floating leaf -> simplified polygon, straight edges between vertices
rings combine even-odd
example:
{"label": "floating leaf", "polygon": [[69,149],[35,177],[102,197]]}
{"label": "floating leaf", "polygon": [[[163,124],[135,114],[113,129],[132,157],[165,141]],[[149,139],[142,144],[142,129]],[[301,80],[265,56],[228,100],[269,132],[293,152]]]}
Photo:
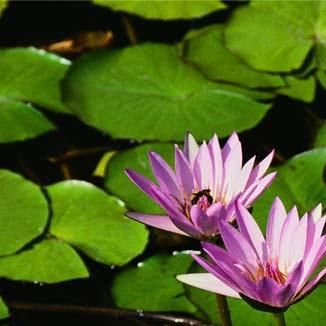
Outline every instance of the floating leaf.
{"label": "floating leaf", "polygon": [[217,81],[222,81],[241,85],[245,87],[255,88],[280,87],[285,86],[283,79],[279,76],[253,70],[253,69],[244,63],[237,57],[234,55],[225,47],[223,39],[223,25],[213,25],[200,30],[191,31],[186,37],[184,41],[183,51],[183,55],[186,60],[194,65],[209,79]]}
{"label": "floating leaf", "polygon": [[167,1],[150,1],[134,0],[130,1],[110,0],[93,0],[94,3],[100,5],[108,7],[116,11],[122,11],[126,12],[150,19],[160,19],[164,20],[177,19],[186,19],[197,18],[226,7],[220,0],[213,1],[209,0],[204,0],[192,2],[190,6],[188,0]]}
{"label": "floating leaf", "polygon": [[233,84],[229,84],[217,82],[213,83],[218,89],[241,94],[245,96],[250,97],[256,100],[266,101],[270,101],[277,96],[275,93],[271,91],[260,89],[252,89],[235,85]]}
{"label": "floating leaf", "polygon": [[307,102],[311,102],[314,100],[316,85],[316,81],[314,76],[311,76],[305,79],[301,79],[291,76],[286,76],[285,80],[288,86],[277,90],[277,93],[282,94],[295,99]]}
{"label": "floating leaf", "polygon": [[319,147],[326,147],[326,122],[324,122],[319,129],[314,143],[314,147],[318,148]]}
{"label": "floating leaf", "polygon": [[174,162],[174,148],[172,144],[153,143],[143,145],[117,153],[110,161],[106,170],[105,185],[108,190],[115,195],[123,200],[130,209],[137,211],[148,213],[162,213],[162,211],[157,204],[156,204],[135,186],[125,174],[124,171],[127,168],[134,170],[143,175],[153,180],[152,172],[148,156],[148,151],[153,151],[159,153],[167,162],[173,166]]}
{"label": "floating leaf", "polygon": [[48,214],[48,208],[46,200],[39,187],[15,173],[5,170],[0,170],[0,255],[5,255],[12,254],[23,247],[27,243],[42,233],[47,222]]}
{"label": "floating leaf", "polygon": [[101,51],[88,54],[75,63],[69,71],[63,84],[65,102],[71,110],[75,113],[85,122],[111,134],[113,137],[155,140],[182,140],[186,131],[190,130],[199,138],[209,138],[213,132],[217,132],[222,138],[235,130],[239,131],[251,128],[260,121],[268,109],[268,105],[262,104],[242,95],[216,89],[213,83],[208,83],[200,73],[191,67],[184,64],[177,56],[175,49],[167,45],[151,44],[144,44],[115,51]]}
{"label": "floating leaf", "polygon": [[5,98],[0,96],[0,143],[19,141],[35,137],[52,130],[55,129],[54,125],[40,112],[31,106],[18,101]]}
{"label": "floating leaf", "polygon": [[326,71],[318,71],[317,73],[317,77],[320,83],[323,87],[325,90],[326,88]]}
{"label": "floating leaf", "polygon": [[85,278],[89,276],[87,269],[81,259],[73,248],[63,242],[55,240],[44,240],[31,248],[15,255],[4,257],[0,259],[0,276],[3,277],[14,280],[22,280],[36,282],[55,283],[78,278]]}
{"label": "floating leaf", "polygon": [[301,214],[312,209],[319,203],[326,205],[326,188],[323,179],[323,174],[326,163],[326,148],[321,148],[302,153],[293,157],[277,169],[278,175],[274,182],[258,200],[254,206],[254,214],[258,221],[265,227],[268,212],[275,197],[279,196],[282,200],[288,210],[294,205],[296,204]]}
{"label": "floating leaf", "polygon": [[181,253],[173,256],[159,255],[153,256],[141,263],[136,267],[128,269],[118,274],[114,280],[112,288],[112,295],[117,306],[121,308],[136,309],[140,309],[148,311],[182,311],[190,313],[194,313],[196,309],[193,305],[184,295],[184,289],[182,284],[176,280],[175,276],[179,274],[186,273],[192,263],[192,259],[190,255]]}
{"label": "floating leaf", "polygon": [[60,87],[60,82],[69,66],[70,62],[68,60],[46,52],[42,50],[38,50],[33,48],[14,48],[10,49],[0,50],[0,95],[24,101],[32,102],[45,108],[59,112],[68,112],[61,102]]}
{"label": "floating leaf", "polygon": [[0,296],[0,319],[4,319],[9,317],[10,315],[8,308],[2,298]]}
{"label": "floating leaf", "polygon": [[52,205],[53,216],[50,228],[50,233],[76,247],[97,261],[108,264],[123,265],[141,253],[144,249],[147,243],[148,232],[142,224],[135,222],[124,216],[125,210],[124,206],[121,201],[108,195],[91,184],[83,181],[65,181],[49,186],[48,191]]}
{"label": "floating leaf", "polygon": [[301,2],[293,1],[284,1],[280,2],[270,1],[254,1],[248,6],[241,6],[234,13],[226,29],[225,34],[226,43],[229,49],[254,68],[269,71],[288,71],[299,68],[302,64],[309,51],[315,44],[318,50],[317,53],[319,66],[323,66],[322,62],[326,61],[325,40],[326,23],[325,25],[326,7],[325,2],[321,1],[305,1]]}

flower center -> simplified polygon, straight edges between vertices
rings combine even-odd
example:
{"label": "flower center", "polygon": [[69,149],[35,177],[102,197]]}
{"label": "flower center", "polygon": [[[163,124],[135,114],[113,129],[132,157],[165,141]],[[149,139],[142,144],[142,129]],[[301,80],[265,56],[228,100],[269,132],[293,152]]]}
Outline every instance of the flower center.
{"label": "flower center", "polygon": [[287,275],[280,271],[276,263],[265,262],[257,271],[257,274],[255,278],[258,281],[264,277],[270,278],[277,282],[278,284],[283,285],[284,285],[287,279]]}
{"label": "flower center", "polygon": [[205,211],[210,207],[213,202],[213,198],[210,194],[210,189],[205,189],[198,192],[193,193],[191,197],[191,203],[192,205],[196,205],[197,204],[201,209]]}

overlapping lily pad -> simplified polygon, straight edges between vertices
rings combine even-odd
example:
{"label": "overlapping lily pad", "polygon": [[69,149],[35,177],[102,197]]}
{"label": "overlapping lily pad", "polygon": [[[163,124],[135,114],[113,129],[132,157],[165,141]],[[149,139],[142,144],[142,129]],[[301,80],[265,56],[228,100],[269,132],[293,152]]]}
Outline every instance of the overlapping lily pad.
{"label": "overlapping lily pad", "polygon": [[4,319],[10,316],[9,311],[7,306],[1,297],[0,298],[0,319]]}
{"label": "overlapping lily pad", "polygon": [[266,226],[267,216],[272,202],[276,196],[280,197],[288,210],[294,205],[296,205],[302,214],[307,211],[313,209],[319,202],[326,206],[326,187],[323,178],[324,168],[326,164],[326,147],[321,148],[298,154],[277,169],[278,175],[274,182],[258,200],[254,206],[254,215],[262,226]]}
{"label": "overlapping lily pad", "polygon": [[202,29],[190,32],[185,38],[183,48],[183,55],[186,60],[198,67],[203,74],[209,79],[237,84],[245,87],[258,88],[273,88],[285,86],[283,79],[278,75],[274,75],[263,72],[256,71],[242,61],[225,47],[223,37],[224,25],[213,25]]}
{"label": "overlapping lily pad", "polygon": [[5,255],[12,254],[23,247],[26,244],[41,234],[47,222],[48,216],[48,206],[46,200],[39,187],[19,175],[7,170],[0,170],[0,256]]}
{"label": "overlapping lily pad", "polygon": [[117,306],[123,308],[136,309],[140,309],[148,311],[182,311],[190,313],[194,313],[196,310],[195,306],[185,297],[184,292],[183,285],[176,280],[175,276],[186,272],[189,268],[192,262],[191,255],[181,253],[173,256],[161,255],[153,256],[141,263],[136,267],[128,269],[118,274],[114,280],[112,288],[112,295]]}
{"label": "overlapping lily pad", "polygon": [[317,133],[314,144],[314,147],[326,147],[326,122],[324,122],[320,127]]}
{"label": "overlapping lily pad", "polygon": [[167,20],[172,19],[189,19],[203,16],[215,11],[226,7],[224,3],[219,0],[214,1],[208,0],[203,0],[191,3],[190,5],[187,0],[165,1],[147,1],[135,0],[131,1],[103,0],[93,0],[96,4],[108,7],[116,11],[121,11],[141,16],[146,18]]}
{"label": "overlapping lily pad", "polygon": [[125,208],[122,202],[115,198],[108,195],[91,184],[83,181],[66,181],[52,185],[47,188],[51,201],[53,214],[50,229],[50,233],[81,250],[95,260],[107,264],[121,265],[125,264],[133,258],[142,253],[147,243],[148,232],[142,224],[135,222],[124,216]]}
{"label": "overlapping lily pad", "polygon": [[60,87],[60,82],[64,75],[70,64],[68,60],[47,52],[33,48],[13,48],[0,50],[0,95],[18,100],[31,102],[50,110],[60,112],[69,113],[61,102]]}
{"label": "overlapping lily pad", "polygon": [[260,121],[270,106],[256,102],[250,98],[239,94],[220,90],[212,83],[207,82],[201,73],[183,63],[178,57],[174,48],[166,45],[152,44],[145,44],[114,51],[101,51],[88,54],[75,63],[69,71],[63,85],[64,97],[66,105],[85,122],[118,138],[134,138],[140,140],[182,140],[186,131],[190,130],[199,138],[208,138],[213,132],[217,132],[220,136],[226,136],[235,130],[239,131],[251,128]]}
{"label": "overlapping lily pad", "polygon": [[287,84],[287,87],[281,88],[277,90],[277,93],[299,100],[306,102],[311,102],[314,100],[316,85],[316,81],[314,76],[310,76],[310,77],[304,79],[300,79],[292,76],[288,76],[284,78]]}
{"label": "overlapping lily pad", "polygon": [[45,240],[28,249],[12,256],[8,256],[0,259],[0,277],[2,277],[14,280],[22,280],[36,282],[55,283],[78,278],[84,278],[89,276],[86,268],[82,260],[73,248],[61,241],[55,240]]}
{"label": "overlapping lily pad", "polygon": [[54,129],[54,125],[41,113],[28,104],[6,98],[0,96],[0,143],[9,142],[20,141],[38,136]]}
{"label": "overlapping lily pad", "polygon": [[153,151],[159,153],[172,167],[174,164],[174,148],[172,144],[153,143],[143,145],[117,153],[110,161],[106,169],[105,186],[109,191],[120,198],[125,202],[129,209],[147,213],[160,213],[162,212],[158,205],[156,204],[150,199],[131,182],[124,172],[125,169],[132,169],[149,178],[153,179],[150,164],[148,157],[148,152]]}
{"label": "overlapping lily pad", "polygon": [[234,13],[226,29],[225,35],[228,48],[242,59],[253,67],[257,69],[269,71],[289,71],[297,69],[301,66],[309,51],[315,46],[318,65],[322,69],[325,65],[326,58],[325,43],[325,37],[326,25],[325,21],[326,11],[326,6],[324,1],[301,1],[303,2],[289,1],[276,2],[274,1],[254,1],[248,6],[243,6],[238,8]]}

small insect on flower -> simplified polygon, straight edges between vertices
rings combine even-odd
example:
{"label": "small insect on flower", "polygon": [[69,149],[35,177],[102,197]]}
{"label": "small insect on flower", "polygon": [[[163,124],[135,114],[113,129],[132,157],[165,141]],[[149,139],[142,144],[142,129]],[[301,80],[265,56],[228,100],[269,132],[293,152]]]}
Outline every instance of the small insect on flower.
{"label": "small insect on flower", "polygon": [[261,163],[254,167],[255,156],[242,167],[242,149],[241,144],[236,133],[233,133],[221,150],[217,135],[214,135],[207,145],[205,141],[200,147],[190,133],[186,135],[184,149],[180,150],[176,144],[175,149],[175,171],[157,153],[149,152],[149,158],[157,184],[134,171],[126,170],[127,175],[138,187],[163,208],[167,215],[149,215],[129,211],[128,216],[143,223],[162,229],[200,239],[209,239],[218,235],[218,219],[224,219],[230,221],[234,218],[234,205],[236,198],[246,207],[250,206],[254,201],[270,184],[275,176],[275,172],[264,176],[273,158],[273,152],[268,155]]}
{"label": "small insect on flower", "polygon": [[177,276],[177,279],[187,284],[209,291],[228,296],[237,298],[241,297],[257,309],[272,311],[276,309],[283,310],[300,300],[315,288],[326,273],[326,267],[313,279],[312,275],[325,255],[326,249],[326,236],[321,234],[325,224],[326,216],[322,217],[321,205],[317,206],[310,214],[305,214],[300,220],[296,207],[287,214],[280,199],[276,198],[270,210],[267,228],[266,241],[251,214],[237,201],[236,206],[236,218],[239,226],[239,230],[223,220],[219,222],[220,231],[226,250],[207,242],[203,242],[203,248],[210,260],[208,260],[193,254],[193,258],[210,273],[185,274]]}

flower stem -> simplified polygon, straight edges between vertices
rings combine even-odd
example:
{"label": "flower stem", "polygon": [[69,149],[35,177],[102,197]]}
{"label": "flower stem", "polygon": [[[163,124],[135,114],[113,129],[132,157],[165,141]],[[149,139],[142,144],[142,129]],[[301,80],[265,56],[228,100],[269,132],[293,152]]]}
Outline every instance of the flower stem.
{"label": "flower stem", "polygon": [[228,306],[227,300],[225,296],[217,294],[216,296],[217,304],[218,311],[221,323],[222,326],[232,326],[232,323]]}
{"label": "flower stem", "polygon": [[278,313],[274,313],[274,314],[276,321],[276,325],[279,326],[286,326],[286,323],[285,319],[284,314],[283,312],[276,312]]}

